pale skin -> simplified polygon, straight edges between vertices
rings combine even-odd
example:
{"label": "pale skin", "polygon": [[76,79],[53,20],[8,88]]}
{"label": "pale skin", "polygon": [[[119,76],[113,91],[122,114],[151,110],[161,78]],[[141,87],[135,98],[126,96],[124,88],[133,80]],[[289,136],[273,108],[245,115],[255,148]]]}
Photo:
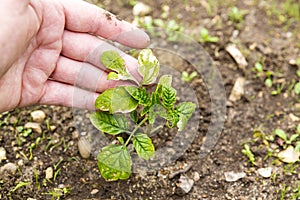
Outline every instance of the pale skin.
{"label": "pale skin", "polygon": [[[97,96],[106,89],[117,85],[126,83],[106,80],[107,73],[99,60],[100,55],[103,51],[115,48],[102,40],[108,39],[133,48],[146,48],[149,43],[149,37],[143,32],[135,28],[130,24],[117,18],[106,11],[95,6],[79,0],[0,0],[0,83],[0,113],[6,111],[20,107],[38,104],[57,105],[87,109],[93,109],[94,102]],[[136,60],[118,50],[125,60],[129,71],[138,78]]]}

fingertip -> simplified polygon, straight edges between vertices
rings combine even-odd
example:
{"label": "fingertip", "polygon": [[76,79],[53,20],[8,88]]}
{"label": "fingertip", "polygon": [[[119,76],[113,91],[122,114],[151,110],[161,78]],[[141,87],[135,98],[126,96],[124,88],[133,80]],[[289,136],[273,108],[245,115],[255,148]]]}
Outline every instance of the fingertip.
{"label": "fingertip", "polygon": [[149,35],[142,30],[140,29],[134,29],[132,30],[120,33],[114,40],[124,45],[134,48],[139,49],[146,48],[150,43],[150,39]]}

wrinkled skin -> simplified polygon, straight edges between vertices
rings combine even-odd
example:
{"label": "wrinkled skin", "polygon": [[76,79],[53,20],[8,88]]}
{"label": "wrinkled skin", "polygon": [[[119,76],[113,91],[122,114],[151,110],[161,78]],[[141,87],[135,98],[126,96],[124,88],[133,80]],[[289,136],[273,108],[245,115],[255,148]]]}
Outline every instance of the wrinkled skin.
{"label": "wrinkled skin", "polygon": [[[116,85],[125,83],[106,80],[107,74],[99,60],[100,53],[109,49],[114,49],[114,47],[104,42],[103,38],[112,40],[133,48],[145,48],[149,43],[149,37],[142,31],[134,28],[129,23],[120,20],[106,11],[80,0],[0,0],[1,4],[0,11],[0,52],[1,56],[0,63],[0,112],[35,104],[46,104],[93,109],[93,105],[98,93]],[[118,50],[125,60],[128,68],[131,73],[137,76],[137,61],[131,57]]]}

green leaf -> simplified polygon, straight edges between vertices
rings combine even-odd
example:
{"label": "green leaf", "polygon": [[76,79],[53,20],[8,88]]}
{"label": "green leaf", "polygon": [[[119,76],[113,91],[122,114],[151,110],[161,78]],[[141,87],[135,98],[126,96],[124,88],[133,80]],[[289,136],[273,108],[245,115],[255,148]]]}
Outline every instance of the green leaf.
{"label": "green leaf", "polygon": [[107,80],[120,80],[120,79],[119,75],[115,72],[110,72],[107,77]]}
{"label": "green leaf", "polygon": [[113,50],[103,52],[100,59],[103,65],[104,65],[109,69],[115,71],[109,73],[107,79],[110,80],[133,80],[132,76],[130,74],[127,70],[125,65],[125,61],[122,58],[117,52]]}
{"label": "green leaf", "polygon": [[298,94],[296,95],[300,94],[300,82],[299,82],[294,86],[294,90],[295,94]]}
{"label": "green leaf", "polygon": [[116,72],[123,75],[127,73],[125,65],[125,61],[122,58],[117,52],[113,50],[111,50],[103,52],[100,59],[101,59],[102,64],[106,66],[107,68]]}
{"label": "green leaf", "polygon": [[116,112],[126,113],[130,112],[136,109],[138,105],[138,101],[136,100],[126,91],[124,86],[119,86],[119,87],[108,89],[97,97],[95,104],[95,108],[100,110],[103,111],[108,111],[111,113],[118,113]]}
{"label": "green leaf", "polygon": [[123,146],[124,144],[125,143],[123,138],[121,137],[117,137],[118,140]]}
{"label": "green leaf", "polygon": [[156,105],[152,105],[149,110],[149,122],[150,124],[154,124],[155,123],[156,115],[159,115],[163,117],[164,118],[166,118],[167,114],[166,110],[163,106],[159,104],[154,104]]}
{"label": "green leaf", "polygon": [[158,83],[158,85],[160,85],[166,87],[171,87],[172,81],[172,76],[170,75],[162,75]]}
{"label": "green leaf", "polygon": [[131,120],[136,123],[138,122],[138,112],[135,110],[131,112],[130,115]]}
{"label": "green leaf", "polygon": [[297,133],[300,134],[300,124],[298,124],[297,127]]}
{"label": "green leaf", "polygon": [[300,152],[300,141],[297,141],[296,144],[295,151]]}
{"label": "green leaf", "polygon": [[270,88],[272,87],[273,83],[271,79],[272,78],[267,78],[265,81],[265,85]]}
{"label": "green leaf", "polygon": [[143,78],[142,83],[143,85],[147,85],[151,84],[155,82],[157,77],[159,73],[159,63],[157,59],[154,55],[150,49],[145,49],[141,51],[138,57],[138,61],[139,67],[138,69]]}
{"label": "green leaf", "polygon": [[276,129],[275,132],[276,135],[285,141],[287,141],[287,137],[285,132],[281,129]]}
{"label": "green leaf", "polygon": [[145,88],[140,88],[133,86],[126,86],[125,88],[128,93],[136,100],[140,102],[138,103],[144,106],[148,106],[151,102],[150,98],[150,94],[148,93],[147,92]]}
{"label": "green leaf", "polygon": [[139,157],[144,158],[142,159],[148,160],[150,158],[154,157],[155,149],[153,144],[151,138],[150,138],[145,134],[137,134],[133,139],[133,144],[136,151]]}
{"label": "green leaf", "polygon": [[288,142],[290,144],[296,140],[299,135],[297,134],[293,134],[290,138]]}
{"label": "green leaf", "polygon": [[162,89],[162,98],[164,106],[168,108],[172,108],[173,107],[175,102],[176,102],[176,90],[171,87],[167,87],[163,86]]}
{"label": "green leaf", "polygon": [[170,75],[165,75],[161,76],[161,77],[159,81],[156,89],[156,93],[161,94],[162,87],[171,87],[172,81],[172,76]]}
{"label": "green leaf", "polygon": [[112,97],[114,90],[115,89],[107,89],[107,90],[103,92],[103,93],[98,96],[95,102],[95,108],[100,110],[103,111],[107,111],[112,112],[112,108],[111,110],[112,104]]}
{"label": "green leaf", "polygon": [[161,116],[167,120],[168,120],[169,123],[167,123],[168,127],[172,128],[176,126],[179,121],[179,115],[177,111],[172,109],[170,111],[169,109],[166,115],[163,114],[165,113],[160,113],[160,117]]}
{"label": "green leaf", "polygon": [[179,104],[176,109],[179,115],[179,120],[177,124],[177,126],[179,130],[180,131],[184,130],[185,127],[188,121],[192,115],[195,110],[196,106],[197,105],[191,102],[183,102]]}
{"label": "green leaf", "polygon": [[113,115],[106,112],[99,111],[91,114],[90,119],[92,123],[97,129],[101,131],[112,135],[116,135],[127,131],[128,129],[128,122],[126,118],[122,115]]}
{"label": "green leaf", "polygon": [[101,174],[103,178],[110,181],[123,180],[127,179],[130,177],[131,171],[131,167],[132,161],[129,153],[126,147],[122,145],[121,146],[112,144],[111,145],[104,147],[97,157],[98,161],[98,167]]}

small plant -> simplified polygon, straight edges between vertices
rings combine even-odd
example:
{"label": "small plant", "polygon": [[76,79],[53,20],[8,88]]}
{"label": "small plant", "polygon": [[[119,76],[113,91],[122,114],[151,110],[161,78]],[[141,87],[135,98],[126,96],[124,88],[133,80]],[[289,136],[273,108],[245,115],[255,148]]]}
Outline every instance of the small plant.
{"label": "small plant", "polygon": [[276,90],[274,90],[270,93],[273,95],[277,95],[281,94],[285,86],[285,83],[280,83],[282,84],[278,84]]}
{"label": "small plant", "polygon": [[181,75],[181,80],[185,82],[190,82],[198,75],[196,71],[195,73],[195,71],[189,74],[188,72],[184,71],[183,71]]}
{"label": "small plant", "polygon": [[[105,91],[96,99],[95,106],[97,112],[91,114],[90,119],[93,125],[98,129],[103,132],[113,136],[117,136],[118,143],[111,144],[103,148],[97,157],[99,170],[104,179],[111,181],[128,179],[131,173],[131,168],[132,162],[128,147],[131,142],[138,156],[143,159],[147,160],[154,157],[155,148],[150,137],[153,133],[162,128],[163,126],[155,126],[158,117],[162,118],[166,121],[165,125],[170,128],[177,127],[179,131],[183,131],[189,119],[195,110],[196,106],[193,102],[182,102],[176,105],[176,90],[171,86],[172,82],[172,76],[168,75],[161,76],[154,91],[148,92],[147,86],[154,84],[159,74],[159,62],[150,49],[143,49],[138,56],[138,70],[143,79],[139,81],[128,72],[125,65],[125,62],[116,51],[107,51],[102,54],[101,61],[108,69],[112,70],[108,75],[107,79],[114,80],[125,80],[130,81],[136,85],[130,86],[119,86]],[[128,117],[134,125],[134,129],[130,127]]]}
{"label": "small plant", "polygon": [[291,136],[289,139],[286,133],[281,129],[276,129],[275,131],[275,135],[282,139],[285,144],[289,145],[293,143],[299,136],[299,134],[298,133],[291,135]]}
{"label": "small plant", "polygon": [[294,89],[294,93],[298,95],[299,93],[300,95],[300,82],[299,82],[295,84]]}
{"label": "small plant", "polygon": [[256,165],[255,161],[255,157],[251,150],[249,145],[247,143],[246,145],[245,143],[244,148],[242,151],[243,154],[248,157],[249,161],[252,165]]}
{"label": "small plant", "polygon": [[237,25],[237,26],[239,29],[241,25],[244,21],[244,16],[249,12],[246,10],[242,10],[234,6],[235,7],[232,7],[228,13],[228,19],[233,22],[233,23]]}
{"label": "small plant", "polygon": [[254,72],[255,70],[257,74],[256,75],[257,77],[261,77],[261,76],[265,77],[264,83],[266,84],[264,85],[270,88],[272,87],[273,83],[272,79],[273,73],[272,71],[267,71],[265,72],[263,68],[263,64],[260,62],[256,62],[254,66]]}
{"label": "small plant", "polygon": [[210,35],[208,30],[206,28],[202,28],[200,31],[198,38],[199,42],[204,43],[208,42],[213,43],[215,43],[219,41],[219,38],[214,36],[212,36]]}
{"label": "small plant", "polygon": [[155,28],[157,27],[161,28],[166,31],[165,32],[167,36],[167,41],[176,41],[180,40],[180,38],[184,31],[184,27],[180,24],[178,24],[175,20],[171,20],[167,22],[166,22],[161,19],[157,18],[158,19],[152,19],[151,17],[147,17],[139,18],[141,17],[136,17],[136,19],[135,19],[139,25],[141,27],[145,29],[153,35],[161,35],[161,33],[156,31]]}

